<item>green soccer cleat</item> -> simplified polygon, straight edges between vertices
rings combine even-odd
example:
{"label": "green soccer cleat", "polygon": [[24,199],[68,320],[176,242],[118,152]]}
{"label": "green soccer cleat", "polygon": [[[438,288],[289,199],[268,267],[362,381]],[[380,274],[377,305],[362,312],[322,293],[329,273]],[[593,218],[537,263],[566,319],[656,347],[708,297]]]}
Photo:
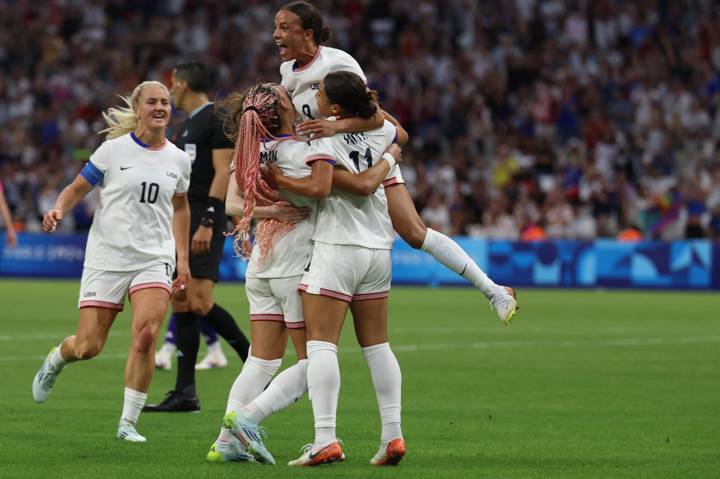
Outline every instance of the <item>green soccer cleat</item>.
{"label": "green soccer cleat", "polygon": [[245,448],[259,463],[275,465],[275,460],[264,444],[262,438],[266,433],[259,425],[255,423],[242,413],[238,414],[232,410],[223,417],[223,426],[231,432],[242,444]]}
{"label": "green soccer cleat", "polygon": [[500,291],[491,299],[491,308],[495,310],[499,318],[503,324],[508,325],[510,324],[519,309],[516,294],[512,288],[508,287],[500,287]]}
{"label": "green soccer cleat", "polygon": [[240,441],[232,435],[232,440],[226,441],[219,439],[216,440],[211,447],[206,456],[207,461],[212,462],[256,462],[254,457],[250,454],[247,451]]}

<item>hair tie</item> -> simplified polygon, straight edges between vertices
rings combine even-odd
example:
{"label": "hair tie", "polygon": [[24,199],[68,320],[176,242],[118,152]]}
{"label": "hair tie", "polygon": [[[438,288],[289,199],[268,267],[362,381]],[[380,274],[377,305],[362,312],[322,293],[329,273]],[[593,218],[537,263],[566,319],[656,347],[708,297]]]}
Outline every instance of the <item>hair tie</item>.
{"label": "hair tie", "polygon": [[260,113],[258,109],[254,106],[251,106],[247,107],[243,110],[243,114],[248,111],[254,111],[259,114]]}

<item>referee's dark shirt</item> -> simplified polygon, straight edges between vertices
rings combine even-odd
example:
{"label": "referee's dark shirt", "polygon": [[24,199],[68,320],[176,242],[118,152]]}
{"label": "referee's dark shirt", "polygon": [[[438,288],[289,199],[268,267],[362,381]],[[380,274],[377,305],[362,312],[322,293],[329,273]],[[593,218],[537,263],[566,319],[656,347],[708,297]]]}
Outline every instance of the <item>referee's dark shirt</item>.
{"label": "referee's dark shirt", "polygon": [[215,174],[212,159],[212,149],[234,149],[233,143],[224,136],[222,123],[215,114],[215,107],[211,102],[202,107],[200,111],[189,117],[176,132],[172,140],[175,145],[189,154],[192,163],[192,167],[188,197],[190,203],[205,202],[209,194],[210,187]]}

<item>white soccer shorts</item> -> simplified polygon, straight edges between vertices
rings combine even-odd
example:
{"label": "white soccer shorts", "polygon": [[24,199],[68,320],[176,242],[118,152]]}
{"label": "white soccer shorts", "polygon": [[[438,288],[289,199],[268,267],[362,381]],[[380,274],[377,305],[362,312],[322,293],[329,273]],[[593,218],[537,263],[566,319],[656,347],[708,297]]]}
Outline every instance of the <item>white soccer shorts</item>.
{"label": "white soccer shorts", "polygon": [[130,296],[138,290],[149,288],[160,288],[166,290],[172,296],[172,266],[164,263],[159,262],[142,270],[121,272],[104,271],[85,267],[82,274],[78,308],[95,307],[122,310],[124,306],[124,298],[126,293]]}
{"label": "white soccer shorts", "polygon": [[404,184],[406,183],[402,175],[400,167],[397,163],[390,171],[382,183],[384,187],[387,187],[399,184]]}
{"label": "white soccer shorts", "polygon": [[299,289],[307,293],[332,297],[348,302],[366,300],[388,298],[391,282],[391,258],[389,250],[364,248],[359,246],[337,245],[315,242],[313,250],[310,266],[302,278]]}
{"label": "white soccer shorts", "polygon": [[296,329],[305,327],[302,311],[301,297],[298,291],[301,275],[282,278],[246,278],[246,293],[250,306],[250,321],[270,321],[283,322],[288,329]]}

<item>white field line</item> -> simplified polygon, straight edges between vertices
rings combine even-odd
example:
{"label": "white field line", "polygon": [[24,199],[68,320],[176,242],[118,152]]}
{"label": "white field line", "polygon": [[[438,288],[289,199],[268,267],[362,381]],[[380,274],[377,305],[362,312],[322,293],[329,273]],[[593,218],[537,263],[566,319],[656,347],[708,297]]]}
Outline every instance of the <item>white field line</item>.
{"label": "white field line", "polygon": [[[74,330],[70,329],[61,332],[51,333],[46,332],[44,333],[22,334],[0,335],[0,342],[32,341],[39,341],[43,340],[54,341],[60,341],[64,338],[74,334]],[[112,337],[125,335],[129,335],[129,331],[110,331],[108,336]]]}
{"label": "white field line", "polygon": [[[599,348],[657,346],[716,343],[720,341],[720,336],[696,336],[692,337],[679,337],[623,338],[596,340],[565,340],[557,341],[553,340],[523,341],[503,341],[459,343],[402,344],[392,345],[392,349],[397,352],[437,351],[454,350],[497,349],[531,349],[554,348]],[[44,359],[45,355],[25,355],[21,356],[0,356],[0,362],[39,361]],[[108,353],[99,355],[98,359],[124,360],[128,353]],[[359,346],[339,348],[339,352],[345,354],[359,352]]]}

